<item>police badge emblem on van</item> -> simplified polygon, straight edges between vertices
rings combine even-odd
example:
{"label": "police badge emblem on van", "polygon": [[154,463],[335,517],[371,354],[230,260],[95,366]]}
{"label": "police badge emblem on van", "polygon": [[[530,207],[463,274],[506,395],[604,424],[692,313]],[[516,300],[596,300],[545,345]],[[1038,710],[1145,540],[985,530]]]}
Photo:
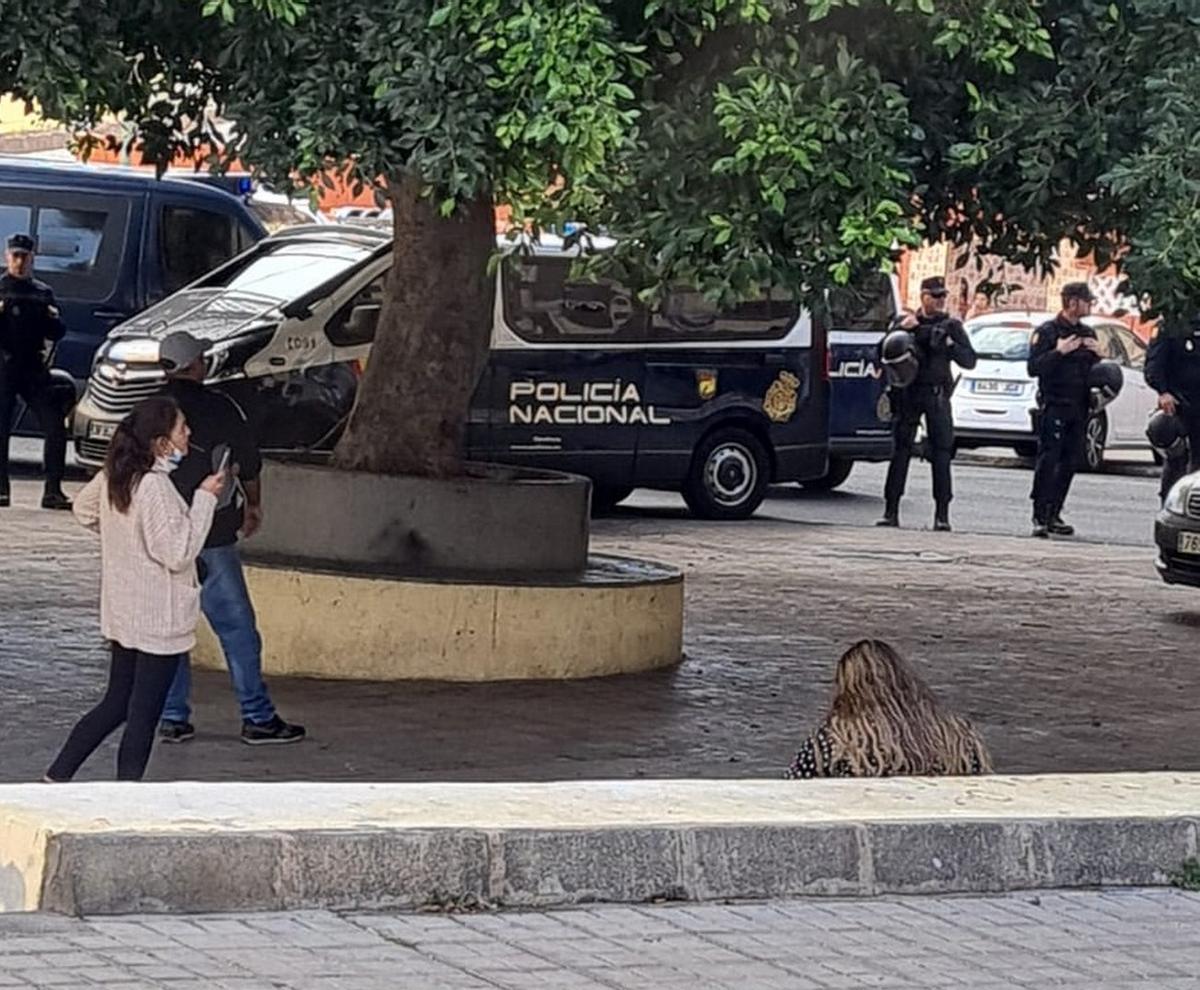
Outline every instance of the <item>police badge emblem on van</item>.
{"label": "police badge emblem on van", "polygon": [[763,410],[771,421],[781,423],[789,421],[797,409],[797,396],[800,380],[795,374],[783,370],[768,389],[763,401]]}

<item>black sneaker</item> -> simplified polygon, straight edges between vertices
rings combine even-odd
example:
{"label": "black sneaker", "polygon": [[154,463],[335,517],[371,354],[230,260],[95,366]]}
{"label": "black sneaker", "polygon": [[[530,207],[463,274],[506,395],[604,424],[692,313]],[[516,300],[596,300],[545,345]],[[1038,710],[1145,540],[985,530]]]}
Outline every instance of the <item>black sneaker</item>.
{"label": "black sneaker", "polygon": [[1046,523],[1035,521],[1033,526],[1032,535],[1034,538],[1047,539],[1049,538],[1049,529]]}
{"label": "black sneaker", "polygon": [[195,727],[190,723],[163,719],[160,723],[158,731],[159,738],[165,743],[170,744],[184,743],[194,738],[195,734]]}
{"label": "black sneaker", "polygon": [[57,492],[52,491],[44,493],[41,503],[43,509],[63,511],[72,509],[72,502],[65,494],[60,491]]}
{"label": "black sneaker", "polygon": [[241,735],[242,741],[248,745],[286,744],[298,742],[304,739],[306,735],[306,731],[303,726],[289,724],[276,715],[270,722],[262,724],[244,722]]}
{"label": "black sneaker", "polygon": [[1048,524],[1047,529],[1051,535],[1064,536],[1072,536],[1076,533],[1074,527],[1064,522],[1060,516],[1055,516]]}
{"label": "black sneaker", "polygon": [[898,512],[887,511],[884,516],[874,524],[878,527],[883,527],[896,528],[900,525]]}

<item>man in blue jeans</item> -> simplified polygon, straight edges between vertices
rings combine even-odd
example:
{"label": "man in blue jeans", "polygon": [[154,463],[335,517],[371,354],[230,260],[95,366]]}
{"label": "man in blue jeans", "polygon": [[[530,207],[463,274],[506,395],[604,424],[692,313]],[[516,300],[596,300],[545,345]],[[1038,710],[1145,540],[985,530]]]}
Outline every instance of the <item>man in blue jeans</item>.
{"label": "man in blue jeans", "polygon": [[[261,675],[261,641],[244,577],[237,542],[239,534],[249,536],[260,526],[262,517],[259,452],[241,411],[228,397],[203,388],[206,369],[203,344],[188,333],[175,333],[161,341],[160,360],[170,379],[163,393],[178,401],[191,430],[189,453],[171,475],[178,489],[189,502],[198,485],[228,457],[228,468],[235,480],[218,506],[208,539],[200,557],[201,609],[221,644],[243,718],[241,741],[250,745],[292,743],[304,739],[305,728],[285,722],[276,712]],[[186,660],[180,666],[165,703],[158,735],[164,742],[181,743],[193,738],[196,732],[190,721],[191,668]]]}

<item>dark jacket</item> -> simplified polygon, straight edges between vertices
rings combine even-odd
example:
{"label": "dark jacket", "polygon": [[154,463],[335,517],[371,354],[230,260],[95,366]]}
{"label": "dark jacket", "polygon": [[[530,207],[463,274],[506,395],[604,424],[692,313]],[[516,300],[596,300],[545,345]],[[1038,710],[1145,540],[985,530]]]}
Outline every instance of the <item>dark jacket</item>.
{"label": "dark jacket", "polygon": [[1181,399],[1194,410],[1200,413],[1200,319],[1189,328],[1160,331],[1150,342],[1145,368],[1145,380],[1156,392],[1173,394],[1177,399]]}
{"label": "dark jacket", "polygon": [[34,278],[22,279],[13,277],[7,272],[0,276],[0,349],[21,368],[39,369],[44,365],[46,342],[58,342],[65,334],[65,326],[59,314],[53,290],[46,284]]}
{"label": "dark jacket", "polygon": [[261,457],[254,437],[240,409],[225,395],[188,380],[173,380],[164,388],[163,394],[171,397],[180,405],[191,431],[189,453],[171,475],[172,480],[189,505],[196,488],[218,467],[219,449],[223,444],[231,448],[229,467],[234,484],[232,498],[216,512],[205,548],[227,546],[236,543],[243,522],[245,498],[239,483],[257,480],[261,469]]}
{"label": "dark jacket", "polygon": [[1097,339],[1094,329],[1083,324],[1071,324],[1060,315],[1037,328],[1031,338],[1030,355],[1026,366],[1029,375],[1038,379],[1041,402],[1046,407],[1085,413],[1089,405],[1090,393],[1089,378],[1092,367],[1100,360],[1100,356],[1082,347],[1065,356],[1056,350],[1059,340],[1075,335],[1086,338]]}
{"label": "dark jacket", "polygon": [[[909,388],[924,387],[930,388],[937,387],[950,388],[953,384],[952,361],[968,371],[976,366],[977,356],[961,322],[945,314],[930,317],[920,311],[917,315],[918,326],[910,331],[916,343],[919,368],[915,379]],[[893,328],[901,328],[898,319]]]}

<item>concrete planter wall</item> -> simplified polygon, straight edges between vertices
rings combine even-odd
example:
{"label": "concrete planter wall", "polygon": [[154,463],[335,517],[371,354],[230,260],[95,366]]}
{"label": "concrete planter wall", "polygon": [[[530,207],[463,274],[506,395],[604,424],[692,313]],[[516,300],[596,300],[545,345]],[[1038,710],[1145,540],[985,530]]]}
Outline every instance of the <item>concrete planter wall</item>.
{"label": "concrete planter wall", "polygon": [[269,509],[262,530],[243,546],[246,559],[266,564],[302,566],[353,573],[424,577],[538,576],[583,574],[587,562],[590,485],[586,479],[563,474],[471,464],[467,477],[443,480],[340,471],[323,464],[270,460],[264,465],[263,482]]}

